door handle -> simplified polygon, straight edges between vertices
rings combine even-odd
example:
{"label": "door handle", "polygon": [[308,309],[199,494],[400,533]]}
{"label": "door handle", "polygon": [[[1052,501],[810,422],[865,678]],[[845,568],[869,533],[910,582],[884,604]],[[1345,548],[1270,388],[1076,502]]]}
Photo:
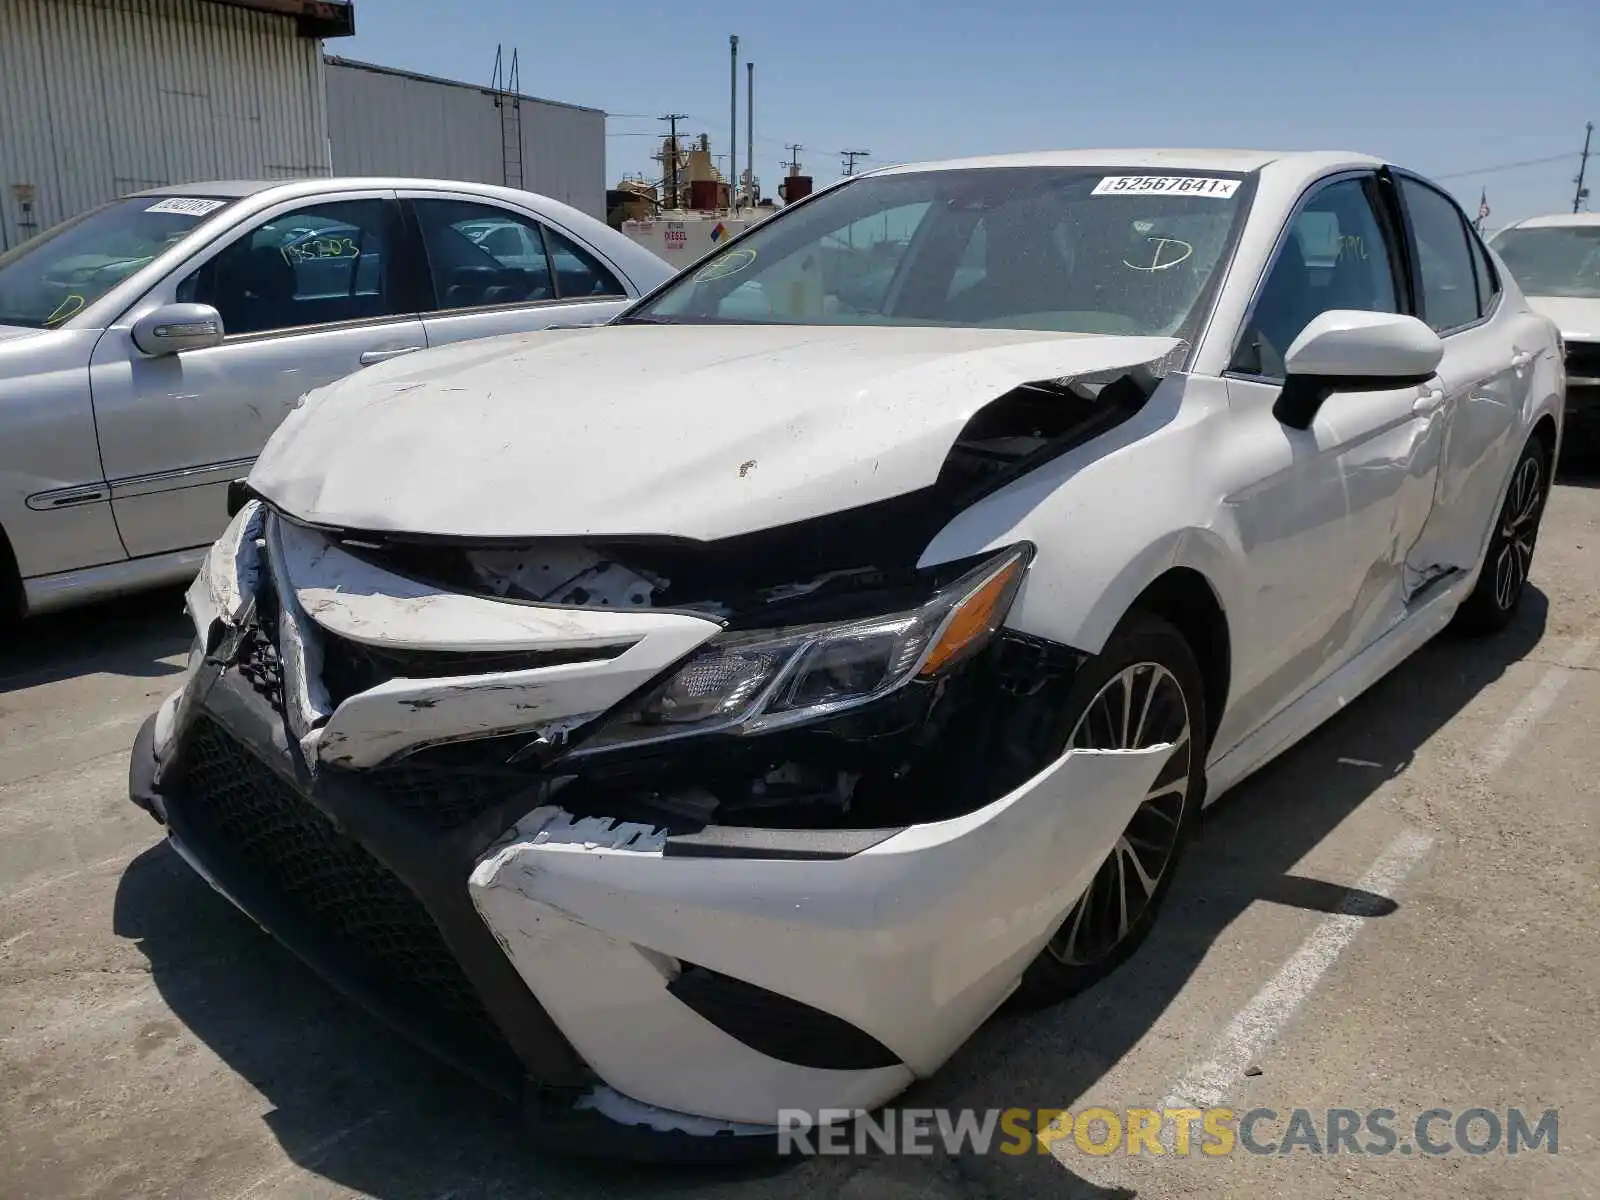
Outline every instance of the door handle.
{"label": "door handle", "polygon": [[381,350],[371,350],[361,353],[359,360],[361,366],[371,365],[411,353],[423,350],[423,346],[410,346],[395,349]]}
{"label": "door handle", "polygon": [[1445,389],[1438,387],[1427,388],[1418,399],[1414,401],[1412,410],[1415,415],[1424,416],[1432,413],[1442,406],[1446,397]]}

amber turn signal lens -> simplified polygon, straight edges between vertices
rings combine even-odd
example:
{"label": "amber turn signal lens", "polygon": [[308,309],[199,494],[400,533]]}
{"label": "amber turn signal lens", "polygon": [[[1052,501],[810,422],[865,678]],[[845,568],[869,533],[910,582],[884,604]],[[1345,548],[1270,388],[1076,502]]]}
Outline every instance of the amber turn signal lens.
{"label": "amber turn signal lens", "polygon": [[1025,567],[1025,558],[1020,553],[1005,563],[964,598],[950,614],[918,674],[924,677],[934,675],[986,641],[1003,618],[1006,607],[1018,584]]}

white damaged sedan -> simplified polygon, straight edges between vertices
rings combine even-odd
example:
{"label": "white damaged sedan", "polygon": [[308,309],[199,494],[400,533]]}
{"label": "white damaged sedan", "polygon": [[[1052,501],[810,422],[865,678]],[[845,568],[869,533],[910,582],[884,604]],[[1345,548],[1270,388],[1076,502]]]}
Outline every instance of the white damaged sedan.
{"label": "white damaged sedan", "polygon": [[235,500],[235,517],[187,596],[198,637],[184,684],[140,730],[130,790],[211,883],[344,990],[443,1057],[530,1106],[540,1130],[568,1148],[596,1129],[606,1153],[718,1153],[770,1145],[781,1110],[870,1110],[936,1070],[1008,997],[1045,1003],[1081,990],[1125,960],[1149,930],[1199,809],[1313,729],[1449,624],[1489,633],[1511,619],[1525,588],[1564,414],[1560,343],[1446,194],[1413,174],[1349,153],[1080,151],[898,167],[849,178],[758,225],[604,326],[515,336],[427,351],[315,391],[277,432]]}

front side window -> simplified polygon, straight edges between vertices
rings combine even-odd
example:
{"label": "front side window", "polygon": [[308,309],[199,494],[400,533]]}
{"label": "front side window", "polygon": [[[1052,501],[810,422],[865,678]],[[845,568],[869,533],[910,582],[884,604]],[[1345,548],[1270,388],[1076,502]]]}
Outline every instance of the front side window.
{"label": "front side window", "polygon": [[1150,174],[1107,168],[1015,167],[911,172],[861,177],[768,220],[624,317],[622,321],[979,327],[1180,336],[1192,330],[1214,285],[1213,278],[1247,211],[1251,183],[1244,175]]}
{"label": "front side window", "polygon": [[1387,241],[1372,204],[1369,179],[1349,178],[1329,183],[1313,194],[1291,220],[1287,234],[1257,298],[1229,369],[1270,378],[1282,378],[1287,350],[1309,322],[1326,310],[1398,312],[1394,267]]}
{"label": "front side window", "polygon": [[391,279],[393,261],[391,207],[380,198],[321,203],[270,218],[236,240],[178,285],[177,299],[215,306],[229,335],[255,334],[395,316]]}
{"label": "front side window", "polygon": [[1402,176],[1399,186],[1416,242],[1421,289],[1421,316],[1435,331],[1443,334],[1475,322],[1480,317],[1475,271],[1467,239],[1467,227],[1461,212],[1449,198],[1428,186]]}
{"label": "front side window", "polygon": [[1600,224],[1586,225],[1515,227],[1503,231],[1493,240],[1493,246],[1524,293],[1535,296],[1600,299]]}
{"label": "front side window", "polygon": [[200,223],[213,217],[235,201],[224,197],[188,196],[144,196],[114,201],[81,215],[0,256],[0,324],[52,329],[70,318],[186,237]]}

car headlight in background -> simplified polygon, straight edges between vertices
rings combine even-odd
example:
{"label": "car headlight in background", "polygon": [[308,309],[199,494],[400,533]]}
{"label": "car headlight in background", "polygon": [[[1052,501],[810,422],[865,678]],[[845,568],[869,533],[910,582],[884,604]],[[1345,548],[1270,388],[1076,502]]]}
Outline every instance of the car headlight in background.
{"label": "car headlight in background", "polygon": [[867,619],[720,635],[664,679],[617,713],[578,748],[579,753],[716,731],[755,734],[813,720],[873,701],[915,679],[932,679],[947,673],[982,649],[999,629],[1021,584],[1033,549],[1021,544],[998,553],[938,592],[915,610]]}

